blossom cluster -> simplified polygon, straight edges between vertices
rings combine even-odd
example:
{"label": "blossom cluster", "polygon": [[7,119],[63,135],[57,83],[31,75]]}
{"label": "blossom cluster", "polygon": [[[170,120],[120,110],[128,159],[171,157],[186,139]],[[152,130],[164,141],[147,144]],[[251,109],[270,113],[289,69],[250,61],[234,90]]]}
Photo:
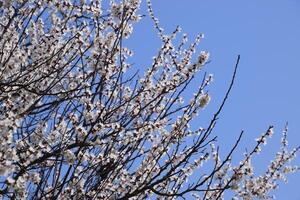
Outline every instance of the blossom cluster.
{"label": "blossom cluster", "polygon": [[[215,114],[206,128],[191,126],[191,122],[207,107],[211,99],[207,89],[213,79],[211,75],[204,75],[202,81],[195,80],[208,62],[210,54],[206,51],[197,52],[197,47],[204,35],[200,33],[193,42],[188,42],[187,35],[180,33],[182,28],[178,27],[171,33],[165,34],[154,14],[150,1],[147,1],[148,11],[162,44],[149,67],[141,73],[132,73],[135,67],[127,61],[133,55],[133,51],[124,45],[123,41],[131,36],[134,24],[139,22],[143,17],[138,11],[142,2],[138,0],[109,1],[109,3],[99,0],[1,0],[0,5],[0,195],[2,199],[143,199],[147,198],[174,199],[192,194],[197,199],[221,199],[227,189],[235,192],[235,198],[250,199],[255,197],[264,199],[269,198],[269,192],[276,188],[277,180],[284,179],[284,174],[299,170],[297,166],[286,165],[295,157],[298,148],[289,153],[287,149],[286,130],[282,142],[282,148],[270,165],[265,174],[257,177],[253,175],[251,159],[260,149],[272,132],[271,128],[257,140],[257,145],[238,166],[231,166],[231,155],[239,140],[225,159],[221,159],[218,152],[217,142],[213,132],[219,114],[228,96],[226,96],[219,110]],[[201,175],[197,180],[188,179],[193,173],[206,165],[213,166],[209,173]],[[192,81],[199,81],[199,86],[190,100],[186,98],[186,90]]]}

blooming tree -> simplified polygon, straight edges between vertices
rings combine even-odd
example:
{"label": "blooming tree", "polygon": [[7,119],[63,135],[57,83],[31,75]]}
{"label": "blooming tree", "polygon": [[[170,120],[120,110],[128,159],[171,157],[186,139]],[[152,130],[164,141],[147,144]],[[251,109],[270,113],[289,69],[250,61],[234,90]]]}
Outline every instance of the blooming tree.
{"label": "blooming tree", "polygon": [[[296,171],[298,167],[290,166],[289,162],[294,158],[298,149],[287,151],[287,128],[283,131],[282,146],[275,158],[267,168],[266,172],[258,176],[254,174],[251,162],[254,155],[258,154],[268,138],[273,134],[273,127],[269,127],[261,136],[252,150],[247,152],[238,165],[232,165],[232,154],[240,142],[243,132],[239,136],[231,149],[225,157],[221,158],[216,137],[213,132],[216,123],[233,85],[239,61],[238,58],[229,88],[221,104],[205,128],[190,126],[191,122],[206,107],[210,100],[207,88],[213,76],[204,74],[202,81],[190,101],[182,96],[197,72],[202,70],[209,59],[209,53],[205,51],[196,54],[196,47],[204,35],[199,35],[194,42],[188,43],[186,35],[181,35],[179,26],[170,34],[165,34],[154,14],[149,0],[147,4],[149,13],[162,44],[149,67],[143,72],[132,73],[132,64],[128,63],[128,58],[134,53],[122,44],[133,32],[133,24],[138,22],[143,16],[138,13],[141,0],[105,1],[95,0],[1,0],[0,6],[0,194],[3,199],[167,199],[185,198],[206,199],[222,199],[228,190],[234,199],[273,198],[269,193],[277,187],[277,181],[281,179],[285,180],[285,174]],[[179,44],[174,46],[174,36],[181,37]]]}

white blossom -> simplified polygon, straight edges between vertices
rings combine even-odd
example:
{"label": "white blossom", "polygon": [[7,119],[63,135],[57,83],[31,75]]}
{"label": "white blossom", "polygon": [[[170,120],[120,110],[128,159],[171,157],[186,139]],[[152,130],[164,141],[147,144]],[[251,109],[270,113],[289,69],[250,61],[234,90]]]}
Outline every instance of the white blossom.
{"label": "white blossom", "polygon": [[210,97],[208,94],[203,94],[205,95],[201,95],[199,98],[199,104],[201,108],[203,108],[207,106],[210,101],[211,98]]}
{"label": "white blossom", "polygon": [[[163,31],[152,7],[151,1],[147,0],[148,13],[160,40],[159,48],[148,66],[138,66],[133,60],[135,55],[128,40],[134,31],[135,24],[142,20],[145,13],[139,10],[142,2],[138,0],[111,1],[107,2],[97,0],[89,1],[85,0],[75,1],[69,0],[35,1],[14,0],[0,2],[0,181],[0,197],[6,199],[175,199],[179,197],[189,199],[191,194],[196,199],[223,199],[231,194],[234,199],[271,199],[270,193],[278,187],[279,181],[286,181],[286,174],[298,171],[299,167],[290,164],[300,148],[288,150],[287,126],[284,130],[279,151],[266,169],[265,173],[257,174],[253,160],[273,134],[273,126],[258,137],[254,146],[238,163],[234,161],[235,145],[230,153],[224,156],[217,140],[218,133],[213,132],[223,106],[208,120],[200,114],[212,99],[208,89],[213,80],[213,74],[205,75],[197,88],[188,87],[210,60],[210,52],[198,50],[198,46],[204,37],[201,33],[192,41],[178,25],[172,32]],[[140,46],[145,46],[148,38],[143,38]],[[188,93],[194,88],[194,96]]]}

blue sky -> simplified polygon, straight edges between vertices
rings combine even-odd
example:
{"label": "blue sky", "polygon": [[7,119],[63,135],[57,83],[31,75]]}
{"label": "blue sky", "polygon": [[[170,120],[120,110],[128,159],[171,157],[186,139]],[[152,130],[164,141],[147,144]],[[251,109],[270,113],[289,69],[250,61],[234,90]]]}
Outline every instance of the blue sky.
{"label": "blue sky", "polygon": [[[205,71],[214,74],[214,81],[209,90],[212,97],[212,102],[203,115],[208,115],[216,109],[222,98],[227,88],[237,55],[241,54],[241,60],[236,81],[234,88],[222,114],[215,132],[218,136],[220,145],[226,150],[226,146],[233,143],[241,129],[245,130],[246,134],[239,150],[236,154],[237,160],[248,145],[249,149],[254,143],[254,139],[267,129],[269,125],[274,125],[275,134],[262,153],[254,162],[258,172],[262,172],[274,156],[278,148],[282,130],[287,121],[289,125],[289,143],[292,148],[300,144],[300,105],[299,79],[300,71],[300,2],[296,0],[258,0],[246,1],[234,0],[220,1],[188,0],[184,1],[174,0],[166,0],[162,1],[154,0],[152,2],[154,11],[166,33],[172,32],[178,24],[192,40],[198,33],[204,33],[205,37],[198,50],[208,50],[211,54],[211,63],[205,67]],[[135,50],[135,65],[145,65],[151,63],[151,57],[155,55],[156,50],[161,46],[149,17],[145,17],[140,23],[135,26],[134,33],[129,42],[129,47]],[[281,184],[275,194],[278,199],[300,200],[299,186],[300,172],[289,177],[288,185]],[[293,163],[300,165],[299,155]],[[140,12],[147,14],[145,4]],[[196,82],[190,88],[191,93],[195,88]]]}

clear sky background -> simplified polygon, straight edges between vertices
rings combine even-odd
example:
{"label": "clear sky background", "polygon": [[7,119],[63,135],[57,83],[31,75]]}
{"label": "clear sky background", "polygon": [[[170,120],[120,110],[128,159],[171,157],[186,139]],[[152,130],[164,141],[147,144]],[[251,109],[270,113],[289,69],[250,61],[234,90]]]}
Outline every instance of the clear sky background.
{"label": "clear sky background", "polygon": [[[218,123],[215,133],[219,138],[219,142],[225,153],[229,145],[233,144],[234,140],[243,128],[246,134],[239,150],[235,155],[236,160],[240,157],[246,148],[250,149],[255,143],[254,139],[267,129],[269,125],[274,125],[275,135],[264,149],[262,154],[255,160],[254,164],[258,174],[264,171],[278,149],[282,130],[287,121],[289,125],[289,144],[292,148],[300,144],[300,94],[299,90],[300,80],[300,0],[253,0],[249,1],[233,0],[220,1],[206,0],[165,0],[161,1],[153,0],[152,2],[155,14],[160,20],[160,25],[165,28],[166,35],[173,31],[177,25],[181,26],[184,32],[188,34],[191,40],[199,33],[204,33],[205,37],[199,46],[199,50],[208,50],[211,54],[211,62],[206,66],[205,71],[214,74],[214,81],[209,90],[212,97],[212,102],[202,115],[208,115],[215,111],[227,89],[230,80],[237,55],[241,54],[241,60],[235,85]],[[135,26],[134,33],[128,44],[135,52],[134,62],[136,66],[144,66],[151,63],[151,59],[157,51],[161,44],[158,39],[149,17],[145,17],[140,23]],[[278,200],[300,200],[300,172],[289,177],[288,185],[281,184],[275,194]],[[198,84],[194,82],[190,89],[191,94]],[[300,165],[300,154],[293,163]],[[145,3],[143,4],[141,12],[147,14]],[[200,115],[198,123],[205,125]]]}

